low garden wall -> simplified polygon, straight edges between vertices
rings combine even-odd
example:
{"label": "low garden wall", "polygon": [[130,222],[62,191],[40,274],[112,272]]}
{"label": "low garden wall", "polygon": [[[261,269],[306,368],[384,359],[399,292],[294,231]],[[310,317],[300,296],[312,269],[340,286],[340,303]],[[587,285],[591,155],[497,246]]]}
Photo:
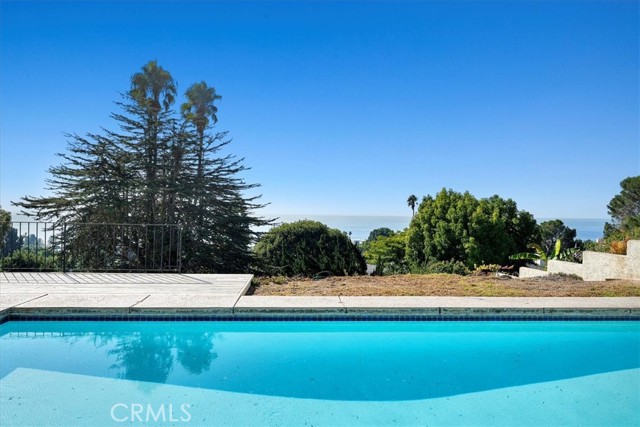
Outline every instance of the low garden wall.
{"label": "low garden wall", "polygon": [[547,271],[538,270],[524,267],[520,268],[520,278],[542,276],[553,273],[574,274],[580,276],[586,281],[601,281],[609,279],[631,279],[640,280],[640,240],[631,240],[627,242],[627,255],[619,255],[589,251],[583,252],[583,263],[573,263],[556,260],[551,260],[548,262]]}

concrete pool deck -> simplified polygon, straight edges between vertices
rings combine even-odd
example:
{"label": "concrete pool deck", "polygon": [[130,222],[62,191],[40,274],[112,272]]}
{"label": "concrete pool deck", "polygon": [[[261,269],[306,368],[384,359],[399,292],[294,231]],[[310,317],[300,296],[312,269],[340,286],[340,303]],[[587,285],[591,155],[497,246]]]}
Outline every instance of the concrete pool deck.
{"label": "concrete pool deck", "polygon": [[640,317],[640,297],[411,297],[401,296],[395,297],[319,296],[315,297],[283,296],[244,296],[251,283],[252,275],[174,274],[104,273],[0,273],[0,317],[16,315],[71,314],[169,315],[173,314],[243,316],[268,316],[294,314],[327,315],[394,315],[451,317],[468,316],[593,316]]}

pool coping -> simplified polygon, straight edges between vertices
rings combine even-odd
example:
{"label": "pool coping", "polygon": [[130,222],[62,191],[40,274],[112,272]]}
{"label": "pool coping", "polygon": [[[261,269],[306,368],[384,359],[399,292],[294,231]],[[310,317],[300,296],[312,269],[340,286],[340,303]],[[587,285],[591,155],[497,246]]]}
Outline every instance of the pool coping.
{"label": "pool coping", "polygon": [[78,283],[30,283],[23,287],[4,282],[0,286],[4,307],[0,307],[0,323],[12,320],[195,320],[306,320],[364,319],[389,320],[478,320],[485,319],[508,320],[591,319],[611,319],[640,320],[640,297],[473,297],[417,296],[246,296],[253,275],[181,275],[180,280],[197,280],[203,284],[198,286],[161,283],[153,284],[148,281],[141,285],[126,286]]}
{"label": "pool coping", "polygon": [[0,322],[28,320],[141,320],[178,320],[182,321],[237,320],[413,320],[628,320],[640,320],[640,298],[636,297],[482,297],[278,297],[241,296],[232,306],[170,307],[140,307],[135,305],[126,307],[27,307],[15,306],[0,311]]}

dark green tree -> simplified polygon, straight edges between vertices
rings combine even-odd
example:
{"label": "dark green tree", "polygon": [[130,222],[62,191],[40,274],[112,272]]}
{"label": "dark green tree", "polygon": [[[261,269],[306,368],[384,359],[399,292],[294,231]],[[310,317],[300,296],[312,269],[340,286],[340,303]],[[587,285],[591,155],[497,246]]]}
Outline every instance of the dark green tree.
{"label": "dark green tree", "polygon": [[147,206],[145,210],[147,223],[157,223],[156,210],[157,205],[155,198],[162,184],[161,180],[157,180],[160,158],[160,152],[163,147],[163,141],[159,140],[163,129],[161,111],[168,111],[174,102],[177,91],[175,82],[170,73],[157,64],[154,59],[143,66],[142,71],[134,74],[131,79],[131,88],[128,95],[144,112],[143,117],[145,121],[143,138],[137,142],[145,152],[144,165],[146,176],[144,189]]}
{"label": "dark green tree", "polygon": [[4,234],[2,241],[2,257],[6,257],[15,251],[19,250],[23,247],[24,241],[24,237],[19,235],[17,229],[9,226]]}
{"label": "dark green tree", "polygon": [[[199,183],[203,181],[204,177],[205,149],[205,131],[209,124],[209,118],[212,118],[214,125],[217,121],[217,108],[214,104],[215,101],[221,99],[213,87],[208,87],[205,81],[191,85],[185,93],[187,100],[181,107],[181,111],[184,119],[195,127],[198,136],[196,152],[197,164],[195,180]],[[203,215],[202,209],[204,208],[202,201],[204,194],[198,194],[196,202],[201,210],[198,216],[198,225],[202,225]]]}
{"label": "dark green tree", "polygon": [[359,247],[364,254],[369,248],[372,243],[373,242],[380,237],[386,236],[387,237],[392,236],[396,233],[394,231],[386,227],[382,227],[373,230],[370,232],[368,238],[359,244]]}
{"label": "dark green tree", "polygon": [[0,243],[2,249],[4,248],[5,244],[4,245],[5,238],[9,233],[12,228],[11,213],[5,210],[0,207]]}
{"label": "dark green tree", "polygon": [[388,235],[379,234],[374,240],[369,242],[366,250],[363,254],[367,262],[376,266],[375,274],[379,275],[390,274],[398,274],[407,273],[409,269],[405,259],[406,253],[406,232],[401,232]]}
{"label": "dark green tree", "polygon": [[35,217],[39,220],[56,220],[60,222],[126,222],[131,212],[128,202],[132,194],[132,182],[127,178],[134,178],[133,172],[125,172],[126,166],[125,155],[119,145],[112,140],[101,135],[89,134],[85,137],[74,134],[67,134],[68,140],[67,152],[58,154],[64,162],[47,170],[51,176],[47,181],[47,189],[54,195],[43,197],[24,196],[21,201],[12,204],[28,210],[24,214]]}
{"label": "dark green tree", "polygon": [[485,264],[504,264],[508,262],[508,258],[511,254],[525,250],[527,244],[537,240],[538,232],[536,221],[531,214],[525,211],[519,211],[515,202],[510,199],[504,199],[495,195],[488,198],[480,199],[477,207],[471,217],[469,225],[469,240],[466,244],[467,260],[462,260],[470,267]]}
{"label": "dark green tree", "polygon": [[640,238],[640,176],[625,178],[620,184],[621,188],[621,192],[617,195],[613,197],[607,207],[609,215],[612,217],[612,223],[606,223],[604,230],[604,237],[609,240],[613,239]]}
{"label": "dark green tree", "polygon": [[540,238],[540,246],[545,253],[550,253],[556,244],[557,241],[560,240],[562,249],[577,248],[582,249],[582,241],[576,239],[577,231],[567,226],[559,218],[554,220],[545,221],[539,224]]}
{"label": "dark green tree", "polygon": [[395,234],[395,232],[389,228],[385,227],[381,227],[373,230],[370,232],[366,241],[371,242],[377,239],[378,237],[383,236],[389,237]]}
{"label": "dark green tree", "polygon": [[329,272],[335,275],[365,274],[366,270],[366,263],[358,248],[352,243],[348,236],[339,230],[330,228],[320,222],[305,220],[281,225],[272,229],[261,237],[255,247],[255,251],[261,261],[266,273],[271,274],[291,276],[300,275],[311,276],[321,272]]}
{"label": "dark green tree", "polygon": [[431,260],[448,261],[453,260],[466,261],[467,255],[465,246],[469,240],[469,221],[478,204],[477,199],[467,192],[463,194],[450,190],[443,189],[434,197],[428,196],[424,198],[411,222],[408,233],[408,241],[407,256],[412,268],[417,269],[424,265]]}
{"label": "dark green tree", "polygon": [[13,252],[22,248],[24,242],[24,238],[18,235],[18,231],[13,227],[11,213],[0,208],[0,256],[3,258],[8,256]]}
{"label": "dark green tree", "polygon": [[448,262],[462,262],[472,269],[474,265],[507,263],[510,254],[526,250],[527,244],[537,241],[538,234],[535,220],[531,214],[525,211],[519,211],[515,202],[510,199],[505,200],[497,196],[478,200],[468,192],[460,193],[450,190],[442,189],[434,199],[430,196],[425,197],[410,225],[408,232],[407,258],[413,270],[420,271],[435,261]]}
{"label": "dark green tree", "polygon": [[[181,116],[170,108],[175,99],[176,90],[172,75],[152,61],[139,73],[133,75],[130,89],[117,104],[121,111],[111,114],[119,126],[117,130],[104,129],[102,134],[89,134],[84,137],[70,133],[67,153],[60,154],[63,164],[49,168],[48,188],[53,196],[45,197],[24,197],[14,205],[23,208],[25,213],[41,220],[53,220],[59,223],[155,223],[183,225],[183,270],[190,272],[232,272],[245,271],[252,266],[253,256],[250,247],[255,239],[254,228],[271,223],[252,214],[262,206],[257,203],[258,198],[245,195],[258,186],[246,183],[240,176],[245,169],[242,160],[221,152],[231,142],[227,132],[214,132],[209,118],[216,120],[216,109],[204,99],[195,96],[200,91],[208,93],[214,101],[217,97],[204,82],[192,87],[187,95],[188,105]],[[74,243],[97,241],[95,236],[80,236],[80,231],[67,229],[69,239]]]}

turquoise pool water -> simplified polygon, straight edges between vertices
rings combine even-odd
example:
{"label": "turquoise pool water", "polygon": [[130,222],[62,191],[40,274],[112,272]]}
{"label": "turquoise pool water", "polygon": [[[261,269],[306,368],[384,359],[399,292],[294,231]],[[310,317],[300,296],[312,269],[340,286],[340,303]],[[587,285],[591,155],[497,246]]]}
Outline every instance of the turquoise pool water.
{"label": "turquoise pool water", "polygon": [[59,425],[64,426],[161,426],[253,426],[462,425],[466,426],[565,425],[639,426],[640,422],[640,322],[183,322],[83,322],[10,322],[0,325],[0,425],[17,426]]}

